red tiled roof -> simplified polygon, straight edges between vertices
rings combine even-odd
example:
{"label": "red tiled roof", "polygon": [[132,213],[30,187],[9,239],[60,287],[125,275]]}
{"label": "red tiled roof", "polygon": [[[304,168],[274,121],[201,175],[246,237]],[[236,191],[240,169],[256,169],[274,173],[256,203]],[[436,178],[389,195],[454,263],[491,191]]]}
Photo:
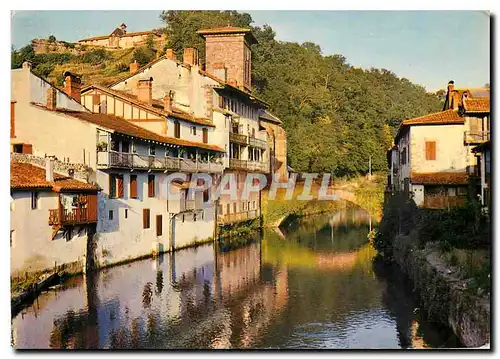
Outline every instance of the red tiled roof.
{"label": "red tiled roof", "polygon": [[62,110],[58,109],[57,112],[77,118],[111,130],[131,136],[152,141],[168,144],[190,147],[196,147],[221,152],[225,152],[223,149],[217,146],[203,143],[188,141],[161,135],[145,129],[126,120],[115,116],[97,113],[77,112],[78,111]]}
{"label": "red tiled roof", "polygon": [[121,98],[132,102],[136,105],[159,115],[168,116],[174,117],[180,119],[190,122],[205,126],[214,127],[216,126],[208,119],[204,118],[195,117],[188,113],[177,108],[173,108],[171,112],[164,110],[162,101],[157,100],[153,100],[153,105],[148,105],[148,104],[138,100],[137,96],[125,91],[118,90],[112,89],[98,85],[91,85],[87,87],[81,92],[84,92],[93,88],[97,89],[101,91]]}
{"label": "red tiled roof", "polygon": [[46,176],[45,169],[28,163],[11,162],[11,189],[42,189],[53,190],[57,192],[62,191],[99,191],[98,187],[92,185],[69,177],[54,173],[54,181],[50,182],[46,181]]}
{"label": "red tiled roof", "polygon": [[464,185],[468,184],[468,174],[465,172],[445,172],[423,173],[419,173],[411,172],[410,177],[413,184],[449,184]]}
{"label": "red tiled roof", "polygon": [[464,107],[467,113],[468,112],[485,113],[489,113],[490,111],[490,99],[488,98],[468,98],[464,100]]}
{"label": "red tiled roof", "polygon": [[441,124],[464,124],[464,118],[460,117],[457,111],[450,109],[435,113],[429,114],[419,117],[403,121],[401,125],[404,126],[408,125],[412,125]]}

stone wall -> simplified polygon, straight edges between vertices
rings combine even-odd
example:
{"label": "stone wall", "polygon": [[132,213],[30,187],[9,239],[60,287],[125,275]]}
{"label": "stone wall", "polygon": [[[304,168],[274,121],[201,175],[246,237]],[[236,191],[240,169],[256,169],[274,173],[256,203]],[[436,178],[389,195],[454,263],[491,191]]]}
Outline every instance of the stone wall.
{"label": "stone wall", "polygon": [[[87,165],[75,163],[63,162],[58,160],[54,160],[54,172],[63,175],[72,177],[79,180],[86,181],[89,179],[91,171],[92,171]],[[46,162],[45,158],[29,154],[11,153],[11,160],[22,163],[29,163],[41,167],[45,168]],[[74,170],[73,175],[70,175],[70,170]]]}
{"label": "stone wall", "polygon": [[490,342],[490,322],[491,316],[489,298],[479,296],[467,291],[466,281],[462,280],[441,261],[437,250],[428,246],[423,250],[418,250],[414,245],[415,241],[411,236],[399,236],[394,239],[394,260],[410,278],[420,293],[422,303],[429,315],[430,319],[450,327],[466,347],[478,347]]}

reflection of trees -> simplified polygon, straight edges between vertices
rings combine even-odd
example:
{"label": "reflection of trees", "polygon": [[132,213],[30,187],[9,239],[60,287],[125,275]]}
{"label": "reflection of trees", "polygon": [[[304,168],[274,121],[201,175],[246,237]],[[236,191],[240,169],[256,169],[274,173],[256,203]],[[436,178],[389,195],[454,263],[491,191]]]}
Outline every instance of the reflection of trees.
{"label": "reflection of trees", "polygon": [[413,310],[419,305],[417,295],[413,293],[408,278],[394,265],[389,265],[379,260],[373,261],[373,268],[377,278],[382,285],[382,301],[389,311],[396,322],[399,341],[402,348],[408,348],[437,347],[442,346],[444,341],[444,347],[456,347],[460,346],[459,341],[449,328],[444,328],[433,323],[429,323],[426,319],[426,314],[422,309],[417,313]]}

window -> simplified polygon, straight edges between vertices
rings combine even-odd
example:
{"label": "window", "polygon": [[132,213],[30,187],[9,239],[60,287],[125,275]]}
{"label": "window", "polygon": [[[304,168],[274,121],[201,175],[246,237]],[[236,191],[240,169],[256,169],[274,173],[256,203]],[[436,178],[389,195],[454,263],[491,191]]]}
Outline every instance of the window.
{"label": "window", "polygon": [[154,156],[155,154],[155,146],[154,144],[150,144],[149,149],[149,154],[150,156]]}
{"label": "window", "polygon": [[19,153],[32,154],[32,145],[30,144],[15,144],[14,143],[13,148],[14,153]]}
{"label": "window", "polygon": [[202,139],[203,143],[208,143],[208,130],[207,128],[203,128],[202,131]]}
{"label": "window", "polygon": [[235,201],[233,204],[233,213],[237,213],[237,204]]}
{"label": "window", "polygon": [[113,219],[113,210],[109,210],[108,214],[108,218],[111,222]]}
{"label": "window", "polygon": [[137,189],[137,175],[130,175],[130,198],[138,198]]}
{"label": "window", "polygon": [[256,209],[256,201],[253,201],[253,209]]}
{"label": "window", "polygon": [[11,230],[10,233],[10,246],[13,248],[15,248],[15,230]]}
{"label": "window", "polygon": [[109,198],[123,198],[124,194],[123,179],[123,175],[114,174],[110,174],[109,177]]}
{"label": "window", "polygon": [[462,187],[457,187],[457,195],[459,196],[463,196],[467,195],[467,187],[466,187],[460,186]]}
{"label": "window", "polygon": [[23,145],[21,144],[15,144],[14,143],[13,148],[14,153],[22,153]]}
{"label": "window", "polygon": [[246,202],[243,202],[242,205],[242,210],[245,211],[246,211]]}
{"label": "window", "polygon": [[193,221],[196,222],[197,216],[197,214],[195,213],[193,213]]}
{"label": "window", "polygon": [[210,198],[209,189],[205,189],[203,192],[203,202],[206,203],[208,202]]}
{"label": "window", "polygon": [[148,197],[154,197],[155,195],[155,175],[148,175]]}
{"label": "window", "polygon": [[191,134],[196,135],[196,126],[191,126]]}
{"label": "window", "polygon": [[182,218],[182,223],[186,222],[185,221],[185,216],[183,213]]}
{"label": "window", "polygon": [[230,214],[230,205],[229,202],[226,206],[226,214]]}
{"label": "window", "polygon": [[162,236],[162,215],[157,215],[156,218],[156,235],[158,236]]}
{"label": "window", "polygon": [[121,152],[125,153],[129,153],[130,151],[130,143],[127,141],[122,141],[122,148]]}
{"label": "window", "polygon": [[150,228],[150,209],[143,209],[143,228],[146,229]]}
{"label": "window", "polygon": [[129,218],[128,217],[128,209],[125,209],[124,212],[125,219]]}
{"label": "window", "polygon": [[426,160],[436,160],[436,142],[434,141],[427,141],[425,142]]}
{"label": "window", "polygon": [[124,184],[123,175],[117,175],[117,198],[123,198],[124,196]]}
{"label": "window", "polygon": [[32,192],[31,195],[31,209],[33,210],[38,208],[38,204],[39,194],[38,192]]}
{"label": "window", "polygon": [[176,138],[180,138],[180,125],[179,121],[175,121],[174,124],[174,137]]}

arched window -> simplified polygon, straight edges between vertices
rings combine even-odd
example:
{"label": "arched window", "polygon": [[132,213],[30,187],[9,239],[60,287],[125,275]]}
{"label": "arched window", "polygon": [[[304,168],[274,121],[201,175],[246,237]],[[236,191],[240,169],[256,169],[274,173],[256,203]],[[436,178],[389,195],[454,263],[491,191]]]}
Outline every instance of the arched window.
{"label": "arched window", "polygon": [[174,137],[176,138],[180,138],[180,125],[179,121],[176,120],[174,123]]}

